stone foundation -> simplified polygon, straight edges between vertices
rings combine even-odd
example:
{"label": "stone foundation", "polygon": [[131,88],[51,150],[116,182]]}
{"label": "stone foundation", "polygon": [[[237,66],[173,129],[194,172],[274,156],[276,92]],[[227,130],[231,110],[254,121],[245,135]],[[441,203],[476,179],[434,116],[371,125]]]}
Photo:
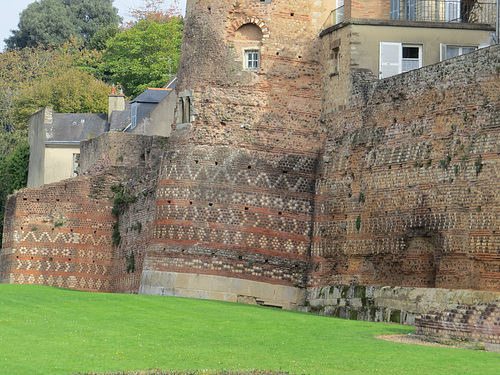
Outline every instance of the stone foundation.
{"label": "stone foundation", "polygon": [[206,299],[210,299],[245,303],[287,309],[296,309],[298,305],[303,303],[305,295],[304,289],[281,285],[272,285],[264,282],[212,275],[206,275],[191,273],[167,272],[143,270],[139,294],[162,295]]}
{"label": "stone foundation", "polygon": [[480,304],[489,304],[500,299],[500,292],[486,292],[456,289],[422,288],[381,286],[358,286],[337,285],[333,286],[312,288],[307,291],[306,304],[301,310],[329,316],[333,316],[347,319],[380,322],[390,322],[410,325],[414,325],[417,317],[434,312],[443,312],[448,309],[454,309],[458,306],[474,306]]}

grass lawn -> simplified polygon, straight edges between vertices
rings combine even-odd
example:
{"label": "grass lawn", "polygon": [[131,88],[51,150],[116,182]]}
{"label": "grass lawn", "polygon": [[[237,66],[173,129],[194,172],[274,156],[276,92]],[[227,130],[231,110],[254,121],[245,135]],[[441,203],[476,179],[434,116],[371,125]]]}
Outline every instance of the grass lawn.
{"label": "grass lawn", "polygon": [[69,374],[78,372],[152,369],[254,369],[281,370],[299,374],[500,374],[500,354],[394,343],[375,339],[375,335],[408,333],[414,329],[406,326],[350,321],[255,306],[212,301],[153,296],[89,293],[41,286],[0,284],[0,375]]}

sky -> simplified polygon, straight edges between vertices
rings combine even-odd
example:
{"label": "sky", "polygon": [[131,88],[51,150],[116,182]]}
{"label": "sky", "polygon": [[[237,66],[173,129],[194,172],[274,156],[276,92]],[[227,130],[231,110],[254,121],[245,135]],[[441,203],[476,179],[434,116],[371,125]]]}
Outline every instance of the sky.
{"label": "sky", "polygon": [[[1,0],[2,9],[0,13],[0,52],[4,50],[5,46],[4,39],[5,39],[12,35],[11,30],[18,29],[19,15],[29,4],[35,2],[35,0],[15,0],[5,1]],[[119,11],[119,15],[125,19],[127,18],[129,9],[132,8],[139,8],[143,4],[143,0],[114,0],[113,4]],[[180,0],[180,7],[185,10],[185,0]]]}

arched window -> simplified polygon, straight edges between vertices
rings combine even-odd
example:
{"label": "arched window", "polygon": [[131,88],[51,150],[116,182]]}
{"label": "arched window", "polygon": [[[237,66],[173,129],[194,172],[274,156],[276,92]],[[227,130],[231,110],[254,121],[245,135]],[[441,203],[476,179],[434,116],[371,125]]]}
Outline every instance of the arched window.
{"label": "arched window", "polygon": [[260,68],[261,64],[261,52],[263,33],[261,29],[256,24],[250,23],[246,23],[238,28],[235,33],[235,44],[241,47],[243,62],[243,68],[246,70],[256,70]]}
{"label": "arched window", "polygon": [[192,115],[196,113],[193,109],[193,91],[188,89],[183,91],[178,94],[177,115],[176,113],[177,123],[180,124],[184,124],[189,123],[193,120]]}

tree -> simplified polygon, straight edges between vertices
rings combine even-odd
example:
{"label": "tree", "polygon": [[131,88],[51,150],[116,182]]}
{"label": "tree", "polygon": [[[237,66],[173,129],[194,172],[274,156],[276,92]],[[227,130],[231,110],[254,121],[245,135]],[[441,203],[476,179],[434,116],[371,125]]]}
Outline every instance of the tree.
{"label": "tree", "polygon": [[177,19],[181,19],[181,13],[178,4],[179,0],[173,0],[170,4],[166,4],[166,0],[143,0],[143,5],[138,8],[134,8],[130,10],[130,15],[134,20],[125,24],[125,28],[131,28],[138,22],[144,20],[159,23],[166,23],[175,18]]}
{"label": "tree", "polygon": [[175,74],[178,67],[183,26],[181,18],[173,18],[167,22],[163,23],[154,22],[143,19],[130,28],[123,31],[108,41],[102,67],[104,71],[109,71],[115,83],[120,83],[127,95],[134,97],[142,92],[148,87],[161,87],[167,83],[169,79],[168,74],[171,67],[171,73]]}
{"label": "tree", "polygon": [[0,121],[3,130],[12,131],[19,129],[19,124],[15,123],[12,115],[15,101],[18,98],[21,88],[30,81],[38,79],[49,71],[55,69],[55,60],[52,51],[39,48],[28,48],[20,50],[21,49],[10,50],[0,54],[0,105],[2,110],[0,113]]}
{"label": "tree", "polygon": [[100,58],[100,53],[82,49],[78,43],[71,41],[58,48],[29,48],[9,50],[0,54],[0,103],[2,110],[0,114],[0,121],[3,126],[0,129],[0,238],[2,230],[4,206],[7,195],[25,186],[27,181],[29,154],[29,146],[27,140],[27,128],[29,116],[47,105],[53,106],[56,112],[70,112],[83,113],[107,111],[107,103],[110,87],[101,81],[96,80],[91,73]]}
{"label": "tree", "polygon": [[95,68],[101,58],[101,53],[85,49],[73,39],[59,48],[44,48],[40,47],[8,50],[0,55],[0,119],[3,129],[8,131],[21,130],[27,128],[27,120],[31,114],[48,105],[52,105],[57,112],[106,112],[107,97],[105,93],[110,90],[108,86],[94,78]]}
{"label": "tree", "polygon": [[16,133],[1,132],[0,135],[0,245],[2,240],[4,219],[5,205],[6,197],[13,192],[26,186],[29,160],[29,146],[26,137]]}
{"label": "tree", "polygon": [[103,113],[107,112],[107,101],[110,90],[109,86],[101,81],[96,80],[91,74],[87,73],[76,67],[73,67],[65,70],[54,72],[53,75],[42,77],[31,84],[24,86],[14,104],[13,117],[16,123],[27,124],[30,116],[42,108],[49,106],[53,107],[55,113]]}
{"label": "tree", "polygon": [[112,4],[112,0],[41,0],[31,3],[21,14],[17,30],[12,31],[13,35],[5,40],[8,49],[31,47],[39,45],[53,45],[60,46],[69,40],[73,36],[81,38],[84,43],[90,40],[97,31],[111,25],[117,27],[121,20],[118,15],[118,11]]}

